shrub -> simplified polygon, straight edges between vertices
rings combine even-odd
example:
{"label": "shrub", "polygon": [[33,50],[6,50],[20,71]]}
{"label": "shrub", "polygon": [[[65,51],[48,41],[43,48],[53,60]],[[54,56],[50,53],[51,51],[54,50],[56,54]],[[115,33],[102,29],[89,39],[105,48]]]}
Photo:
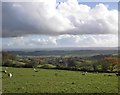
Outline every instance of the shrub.
{"label": "shrub", "polygon": [[56,68],[56,66],[51,64],[45,64],[43,65],[39,68],[49,69]]}

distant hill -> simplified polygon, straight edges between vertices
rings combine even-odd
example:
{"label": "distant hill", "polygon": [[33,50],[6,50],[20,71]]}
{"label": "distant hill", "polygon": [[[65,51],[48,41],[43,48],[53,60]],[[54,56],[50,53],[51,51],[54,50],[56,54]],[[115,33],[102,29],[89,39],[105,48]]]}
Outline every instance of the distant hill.
{"label": "distant hill", "polygon": [[[48,47],[44,48],[33,48],[29,49],[31,48],[27,49],[7,49],[3,48],[3,51],[27,51],[31,52],[32,50],[32,52],[35,51],[48,51],[61,50],[67,51],[76,50],[118,50],[118,47],[53,47],[55,48],[51,47],[47,48]],[[120,48],[119,47],[119,49],[120,49]]]}
{"label": "distant hill", "polygon": [[84,56],[88,56],[101,55],[102,54],[103,55],[112,54],[116,54],[119,52],[116,50],[43,50],[39,51],[8,51],[9,53],[16,54],[23,56],[63,56],[68,55],[73,56],[71,55]]}

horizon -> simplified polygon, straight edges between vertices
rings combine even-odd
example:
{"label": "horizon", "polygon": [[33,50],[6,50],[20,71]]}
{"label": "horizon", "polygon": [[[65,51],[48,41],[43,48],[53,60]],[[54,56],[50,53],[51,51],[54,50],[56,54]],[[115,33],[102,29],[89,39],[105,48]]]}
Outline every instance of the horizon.
{"label": "horizon", "polygon": [[52,47],[50,48],[35,48],[27,49],[29,48],[25,49],[4,49],[1,51],[32,51],[30,52],[39,51],[77,51],[81,50],[79,51],[84,50],[82,51],[86,50],[84,51],[94,50],[92,51],[97,50],[117,50],[118,52],[119,48],[117,47],[53,47],[55,48]]}

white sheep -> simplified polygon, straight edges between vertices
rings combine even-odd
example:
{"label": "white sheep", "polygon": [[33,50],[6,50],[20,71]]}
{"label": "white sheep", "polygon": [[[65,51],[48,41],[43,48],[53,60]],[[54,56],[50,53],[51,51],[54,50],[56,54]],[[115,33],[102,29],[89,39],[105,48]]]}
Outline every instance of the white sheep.
{"label": "white sheep", "polygon": [[82,75],[86,75],[88,73],[86,72],[82,72]]}
{"label": "white sheep", "polygon": [[39,71],[34,68],[34,71],[37,72]]}
{"label": "white sheep", "polygon": [[85,72],[82,72],[82,75],[85,75]]}
{"label": "white sheep", "polygon": [[13,77],[12,76],[12,73],[8,73],[9,78]]}
{"label": "white sheep", "polygon": [[5,70],[2,72],[6,74],[7,72],[7,70]]}

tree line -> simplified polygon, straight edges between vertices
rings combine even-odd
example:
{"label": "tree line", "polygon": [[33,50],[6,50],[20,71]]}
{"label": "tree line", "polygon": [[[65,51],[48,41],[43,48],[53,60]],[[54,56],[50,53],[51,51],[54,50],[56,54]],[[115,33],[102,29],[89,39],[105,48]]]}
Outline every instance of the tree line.
{"label": "tree line", "polygon": [[33,57],[25,56],[21,56],[5,52],[3,52],[2,55],[2,66],[15,67],[34,68],[32,67],[37,68],[54,69],[61,69],[68,70],[81,71],[98,72],[120,72],[120,63],[119,65],[120,58],[118,56],[108,55],[99,55],[88,57],[84,57],[82,58],[78,56],[49,56],[45,57],[39,56],[31,56]]}

